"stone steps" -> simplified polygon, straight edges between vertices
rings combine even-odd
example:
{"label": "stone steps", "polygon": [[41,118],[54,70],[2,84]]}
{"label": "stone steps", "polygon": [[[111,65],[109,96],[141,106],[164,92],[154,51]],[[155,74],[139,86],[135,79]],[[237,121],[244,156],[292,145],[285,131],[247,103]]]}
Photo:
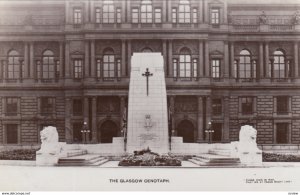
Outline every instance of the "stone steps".
{"label": "stone steps", "polygon": [[209,150],[209,152],[207,153],[211,154],[225,156],[230,156],[231,155],[231,151],[230,150],[217,148],[218,149],[213,149]]}
{"label": "stone steps", "polygon": [[83,155],[87,154],[87,150],[75,149],[74,150],[70,150],[66,153],[67,155],[67,157],[71,157],[76,156]]}
{"label": "stone steps", "polygon": [[83,155],[74,156],[70,157],[60,158],[58,162],[58,166],[98,166],[103,164],[107,162],[108,160],[108,159],[99,155],[95,154],[85,154]]}
{"label": "stone steps", "polygon": [[[191,158],[189,161],[195,164],[202,166],[238,166],[240,165],[240,161],[239,158],[229,157],[231,156],[215,154],[215,152],[213,152],[211,153],[198,155]],[[226,154],[224,153],[223,153],[221,154]]]}

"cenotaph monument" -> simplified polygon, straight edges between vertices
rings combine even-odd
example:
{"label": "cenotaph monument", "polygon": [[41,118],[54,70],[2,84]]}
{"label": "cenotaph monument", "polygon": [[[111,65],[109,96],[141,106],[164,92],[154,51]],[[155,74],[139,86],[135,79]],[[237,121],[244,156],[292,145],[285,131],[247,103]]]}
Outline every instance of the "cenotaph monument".
{"label": "cenotaph monument", "polygon": [[168,128],[167,101],[163,57],[160,53],[134,53],[131,62],[131,70],[129,91],[128,114],[127,146],[127,152],[132,153],[135,151],[149,148],[152,151],[161,154],[165,154],[169,152],[168,141]]}

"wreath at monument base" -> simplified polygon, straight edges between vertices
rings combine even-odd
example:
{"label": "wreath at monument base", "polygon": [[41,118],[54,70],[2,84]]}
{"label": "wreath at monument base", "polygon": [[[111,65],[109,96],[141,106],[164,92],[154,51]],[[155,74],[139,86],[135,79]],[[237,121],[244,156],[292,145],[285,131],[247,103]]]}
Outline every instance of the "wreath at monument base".
{"label": "wreath at monument base", "polygon": [[123,158],[119,163],[118,166],[181,166],[181,161],[178,159],[174,157],[167,155],[160,155],[156,153],[152,152],[151,152],[150,148],[139,151],[134,151],[134,154]]}

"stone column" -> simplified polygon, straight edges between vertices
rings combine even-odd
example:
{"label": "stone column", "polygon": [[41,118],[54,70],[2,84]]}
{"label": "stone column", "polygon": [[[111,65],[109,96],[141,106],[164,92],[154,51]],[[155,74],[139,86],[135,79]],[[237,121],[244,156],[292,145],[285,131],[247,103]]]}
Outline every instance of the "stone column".
{"label": "stone column", "polygon": [[[206,128],[204,129],[208,129],[208,123],[211,122],[211,98],[212,97],[208,96],[206,98],[206,122],[205,126]],[[206,134],[206,139],[208,142],[208,137]]]}
{"label": "stone column", "polygon": [[297,78],[298,78],[299,74],[299,63],[298,52],[299,54],[298,50],[298,46],[299,48],[298,42],[294,42],[294,77]]}
{"label": "stone column", "polygon": [[83,112],[84,110],[84,122],[87,122],[88,126],[89,127],[90,127],[89,120],[89,98],[88,97],[84,97],[84,107],[83,105],[84,109]]}
{"label": "stone column", "polygon": [[269,69],[269,44],[267,41],[265,44],[265,76],[266,78],[270,78],[271,74],[270,76]]}
{"label": "stone column", "polygon": [[71,74],[70,59],[70,43],[68,40],[65,45],[65,78],[71,78]]}
{"label": "stone column", "polygon": [[172,40],[169,40],[168,43],[168,59],[169,71],[169,75],[167,75],[171,77],[175,77],[177,76],[173,74],[173,61],[172,59],[173,55],[172,57],[173,51],[172,53],[173,48],[172,44],[173,46]]}
{"label": "stone column", "polygon": [[203,73],[204,68],[203,65],[204,59],[204,55],[203,55],[204,53],[203,44],[202,40],[200,40],[198,41],[199,47],[198,45],[199,57],[199,63],[198,67],[199,77],[203,77],[204,74]]}
{"label": "stone column", "polygon": [[168,70],[167,65],[167,41],[166,40],[162,40],[162,50],[164,61],[164,65],[165,75],[168,75],[167,68]]}
{"label": "stone column", "polygon": [[96,78],[96,75],[97,71],[95,61],[96,63],[95,52],[95,40],[91,40],[91,46],[90,44],[91,52],[91,64],[90,62],[91,66],[91,77]]}
{"label": "stone column", "polygon": [[203,138],[204,140],[203,135],[203,100],[201,96],[199,96],[198,99],[198,115],[197,119],[198,127],[198,133],[197,142],[203,142]]}
{"label": "stone column", "polygon": [[72,102],[71,98],[68,97],[64,100],[66,101],[65,104],[65,139],[67,143],[72,143],[73,139],[73,132],[72,132],[73,130],[71,122],[71,116]]}
{"label": "stone column", "polygon": [[85,78],[89,77],[89,41],[85,41],[85,63],[84,72],[84,76]]}
{"label": "stone column", "polygon": [[223,134],[222,141],[225,142],[229,142],[230,140],[229,136],[230,132],[229,125],[230,120],[229,115],[229,97],[227,96],[225,96],[223,100],[224,100],[224,104],[223,102],[224,107],[223,111],[224,115],[223,113],[224,119],[223,128],[223,132],[222,136]]}
{"label": "stone column", "polygon": [[223,76],[224,78],[228,78],[229,76],[229,57],[228,42],[226,41],[224,41],[224,69]]}
{"label": "stone column", "polygon": [[126,76],[126,42],[125,40],[121,40],[122,44],[121,57],[121,76],[124,77]]}
{"label": "stone column", "polygon": [[131,44],[131,40],[128,40],[127,43],[127,50],[128,54],[127,52],[128,56],[128,57],[127,61],[128,59],[127,66],[127,72],[128,76],[130,76],[131,70],[131,63],[132,51]]}
{"label": "stone column", "polygon": [[29,45],[30,49],[30,78],[34,79],[36,74],[35,71],[34,55],[34,43],[32,42],[31,41]]}
{"label": "stone column", "polygon": [[92,143],[97,143],[97,97],[93,97],[92,100],[92,122],[91,126],[92,136]]}
{"label": "stone column", "polygon": [[204,54],[205,52],[205,58],[204,56],[205,60],[205,76],[208,77],[210,76],[210,72],[209,61],[209,49],[208,42],[207,39],[204,43],[205,49]]}
{"label": "stone column", "polygon": [[259,64],[260,70],[259,68],[260,74],[260,78],[264,78],[264,68],[263,53],[263,43],[260,42],[259,45]]}
{"label": "stone column", "polygon": [[231,42],[230,45],[230,67],[229,65],[230,69],[230,76],[233,77],[234,77],[235,73],[234,64],[234,57],[235,59],[234,54],[234,42]]}
{"label": "stone column", "polygon": [[30,74],[29,63],[29,57],[28,59],[29,55],[29,47],[27,42],[25,42],[24,45],[24,66],[25,70],[24,70],[25,72],[24,73],[23,78],[30,78]]}
{"label": "stone column", "polygon": [[64,76],[63,72],[64,68],[63,69],[64,65],[64,60],[63,62],[64,56],[64,50],[63,52],[64,48],[64,44],[61,40],[61,42],[59,42],[59,63],[60,67],[59,65],[59,70],[56,71],[59,71],[59,78],[63,78]]}

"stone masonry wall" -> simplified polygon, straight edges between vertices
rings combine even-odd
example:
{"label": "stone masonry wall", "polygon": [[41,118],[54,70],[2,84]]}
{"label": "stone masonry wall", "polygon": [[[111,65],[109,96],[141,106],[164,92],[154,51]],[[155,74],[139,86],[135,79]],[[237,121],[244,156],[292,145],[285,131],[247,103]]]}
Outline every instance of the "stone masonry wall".
{"label": "stone masonry wall", "polygon": [[63,142],[64,140],[65,142],[65,100],[64,96],[60,97],[56,97],[56,109],[55,107],[56,115],[56,125],[59,136],[59,141]]}
{"label": "stone masonry wall", "polygon": [[239,139],[239,126],[237,118],[238,116],[238,97],[236,96],[231,96],[229,100],[229,113],[226,114],[230,114],[230,122],[229,126],[230,132],[230,140],[233,141],[238,141]]}
{"label": "stone masonry wall", "polygon": [[274,130],[272,118],[274,108],[273,101],[273,96],[257,96],[257,107],[256,105],[257,111],[257,115],[256,128],[258,132],[257,137],[257,143],[260,144],[272,144],[273,142]]}
{"label": "stone masonry wall", "polygon": [[300,142],[300,96],[293,96],[292,99],[292,113],[293,117],[292,124],[292,135],[291,142],[294,144],[299,144]]}

